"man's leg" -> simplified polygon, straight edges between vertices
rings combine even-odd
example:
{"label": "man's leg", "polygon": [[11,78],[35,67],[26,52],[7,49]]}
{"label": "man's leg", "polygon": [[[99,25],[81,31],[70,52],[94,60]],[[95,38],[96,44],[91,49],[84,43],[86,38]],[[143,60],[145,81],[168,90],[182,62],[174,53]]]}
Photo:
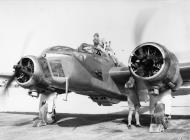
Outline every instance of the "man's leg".
{"label": "man's leg", "polygon": [[139,115],[140,117],[139,112],[139,107],[136,107],[135,112],[136,125],[137,127],[141,127],[140,121],[139,117],[140,119]]}
{"label": "man's leg", "polygon": [[133,112],[133,110],[129,109],[128,120],[128,128],[130,129],[131,128],[131,124]]}
{"label": "man's leg", "polygon": [[141,127],[139,117],[140,105],[141,107],[140,103],[139,96],[137,92],[135,91],[134,91],[131,97],[132,104],[131,102],[132,105],[133,103],[133,111],[135,111],[135,115],[136,125],[137,127]]}
{"label": "man's leg", "polygon": [[129,109],[128,118],[128,128],[131,129],[131,126],[132,116],[135,109],[134,104],[131,99],[132,99],[132,95],[131,97],[132,93],[133,95],[132,90],[129,94],[128,99],[128,105]]}
{"label": "man's leg", "polygon": [[131,125],[132,118],[133,112],[132,110],[129,110],[128,119],[128,125]]}

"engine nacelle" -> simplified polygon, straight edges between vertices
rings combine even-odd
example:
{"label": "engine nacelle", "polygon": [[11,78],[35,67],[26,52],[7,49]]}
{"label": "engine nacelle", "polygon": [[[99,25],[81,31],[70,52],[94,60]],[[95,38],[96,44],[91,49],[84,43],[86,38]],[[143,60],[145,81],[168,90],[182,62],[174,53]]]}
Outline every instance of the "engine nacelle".
{"label": "engine nacelle", "polygon": [[160,88],[166,88],[168,87],[174,90],[178,88],[182,83],[182,79],[179,70],[179,66],[177,57],[162,45],[152,42],[148,42],[140,45],[135,48],[132,53],[129,59],[129,68],[132,74],[135,78],[144,80],[147,84],[152,86],[156,86]]}
{"label": "engine nacelle", "polygon": [[15,70],[15,77],[17,78],[15,78],[18,84],[24,88],[32,88],[30,87],[35,86],[41,81],[43,81],[43,75],[42,75],[43,73],[39,64],[37,57],[33,56],[29,55],[31,56],[26,56],[21,58],[21,59],[18,63],[18,64],[14,66]]}

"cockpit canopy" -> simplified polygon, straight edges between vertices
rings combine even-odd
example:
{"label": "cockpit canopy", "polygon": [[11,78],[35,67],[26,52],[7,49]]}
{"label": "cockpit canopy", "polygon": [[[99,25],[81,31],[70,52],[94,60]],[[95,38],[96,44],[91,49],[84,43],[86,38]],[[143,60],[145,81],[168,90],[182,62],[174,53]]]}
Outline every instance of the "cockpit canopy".
{"label": "cockpit canopy", "polygon": [[47,54],[65,54],[69,55],[78,50],[65,46],[54,46],[52,47],[51,47],[43,51],[41,55],[43,56]]}
{"label": "cockpit canopy", "polygon": [[78,50],[79,52],[92,53],[94,52],[94,48],[93,50],[94,46],[86,43],[82,43],[79,47]]}
{"label": "cockpit canopy", "polygon": [[91,44],[83,43],[82,43],[78,49],[79,52],[87,53],[92,54],[96,54],[102,56],[108,56],[104,53],[106,52],[103,52],[92,45]]}
{"label": "cockpit canopy", "polygon": [[84,53],[93,54],[106,57],[108,56],[107,54],[99,49],[98,49],[92,45],[91,44],[83,43],[77,48],[79,49],[75,49],[65,46],[54,46],[49,48],[42,52],[42,56],[47,53],[51,53],[62,54],[68,54],[68,55],[73,53],[74,52],[78,52],[76,51]]}

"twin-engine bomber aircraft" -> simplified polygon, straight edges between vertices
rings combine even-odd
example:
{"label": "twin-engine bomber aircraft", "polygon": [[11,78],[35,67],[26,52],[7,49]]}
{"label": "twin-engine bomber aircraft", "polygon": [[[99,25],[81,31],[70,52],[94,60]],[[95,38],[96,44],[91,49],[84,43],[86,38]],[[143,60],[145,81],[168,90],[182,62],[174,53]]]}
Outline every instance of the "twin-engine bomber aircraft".
{"label": "twin-engine bomber aircraft", "polygon": [[[55,46],[47,49],[38,57],[29,55],[22,57],[20,61],[14,67],[14,75],[0,75],[0,77],[9,79],[9,80],[4,90],[7,90],[15,79],[19,86],[29,90],[29,94],[34,94],[31,92],[36,92],[37,94],[41,94],[40,99],[40,106],[42,106],[42,102],[47,100],[48,96],[56,92],[58,94],[66,94],[69,92],[75,92],[75,93],[88,96],[99,105],[108,106],[118,103],[121,101],[127,101],[128,92],[125,88],[125,84],[131,75],[133,76],[136,81],[136,85],[141,101],[146,101],[148,95],[150,102],[150,111],[151,113],[158,108],[161,103],[165,105],[165,107],[162,111],[166,114],[170,114],[171,103],[167,102],[172,100],[171,91],[173,96],[177,95],[182,85],[188,85],[190,81],[190,63],[179,63],[177,57],[165,47],[159,44],[152,42],[147,42],[136,47],[132,52],[130,56],[128,66],[120,65],[114,63],[113,58],[100,50],[97,49],[92,45],[84,43],[77,49],[73,49],[65,46]],[[148,91],[146,92],[140,92],[142,91]]]}

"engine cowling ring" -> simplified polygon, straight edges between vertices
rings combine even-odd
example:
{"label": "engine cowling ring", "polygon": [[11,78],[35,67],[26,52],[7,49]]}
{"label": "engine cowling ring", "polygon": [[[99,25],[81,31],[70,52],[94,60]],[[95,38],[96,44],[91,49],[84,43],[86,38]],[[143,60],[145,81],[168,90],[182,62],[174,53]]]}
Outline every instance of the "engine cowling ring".
{"label": "engine cowling ring", "polygon": [[133,75],[138,78],[145,80],[151,80],[161,76],[162,70],[163,72],[166,68],[167,62],[165,61],[167,58],[167,53],[159,44],[151,42],[146,42],[148,43],[144,43],[136,47],[133,51],[129,59],[129,68],[132,74]]}
{"label": "engine cowling ring", "polygon": [[14,66],[16,75],[16,82],[21,86],[24,88],[28,88],[36,84],[36,77],[39,77],[42,72],[41,71],[41,67],[39,65],[38,59],[34,56],[30,55],[28,56],[22,57],[20,61],[19,61],[17,65]]}
{"label": "engine cowling ring", "polygon": [[135,48],[132,53],[129,59],[129,67],[130,71],[135,78],[137,79],[141,79],[151,86],[155,86],[159,88],[171,88],[167,85],[171,85],[174,86],[170,89],[173,89],[178,88],[181,84],[182,83],[181,76],[179,70],[179,63],[177,57],[163,46],[157,43],[152,42],[148,42],[140,45]]}

